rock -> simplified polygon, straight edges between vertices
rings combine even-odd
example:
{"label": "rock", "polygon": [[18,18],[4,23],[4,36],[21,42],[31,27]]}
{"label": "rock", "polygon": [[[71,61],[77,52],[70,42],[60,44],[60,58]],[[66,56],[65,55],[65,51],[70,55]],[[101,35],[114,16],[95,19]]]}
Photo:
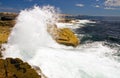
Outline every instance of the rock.
{"label": "rock", "polygon": [[55,25],[48,25],[48,31],[52,37],[57,43],[69,46],[77,47],[75,46],[79,45],[79,40],[75,34],[68,28],[57,28],[57,26]]}
{"label": "rock", "polygon": [[4,49],[0,43],[0,57],[2,57],[2,52],[5,51],[5,47]]}
{"label": "rock", "polygon": [[57,21],[59,22],[64,23],[70,23],[71,19],[61,18]]}
{"label": "rock", "polygon": [[4,12],[0,12],[0,15],[1,19],[0,20],[5,21],[15,20],[18,15],[17,13]]}
{"label": "rock", "polygon": [[42,78],[47,78],[42,72],[40,68],[37,66],[32,66],[39,74],[41,77]]}
{"label": "rock", "polygon": [[0,44],[7,43],[9,35],[11,32],[12,28],[15,24],[15,21],[0,21]]}
{"label": "rock", "polygon": [[1,21],[0,19],[0,26],[6,26],[13,27],[14,26],[16,22],[14,20],[6,21]]}
{"label": "rock", "polygon": [[0,78],[42,78],[41,75],[37,75],[39,74],[35,71],[36,70],[32,68],[28,63],[24,62],[18,58],[15,59],[9,58],[5,59],[0,59]]}
{"label": "rock", "polygon": [[0,78],[6,78],[5,69],[4,64],[4,60],[1,60],[0,58]]}
{"label": "rock", "polygon": [[2,57],[2,45],[0,43],[0,57]]}
{"label": "rock", "polygon": [[58,33],[57,31],[58,36],[55,38],[58,43],[63,44],[68,46],[72,46],[76,47],[79,43],[79,41],[77,37],[78,36],[74,36],[76,35],[68,28],[64,28],[62,29],[58,29]]}
{"label": "rock", "polygon": [[15,20],[15,17],[9,16],[4,16],[0,18],[2,19],[0,20],[4,21]]}

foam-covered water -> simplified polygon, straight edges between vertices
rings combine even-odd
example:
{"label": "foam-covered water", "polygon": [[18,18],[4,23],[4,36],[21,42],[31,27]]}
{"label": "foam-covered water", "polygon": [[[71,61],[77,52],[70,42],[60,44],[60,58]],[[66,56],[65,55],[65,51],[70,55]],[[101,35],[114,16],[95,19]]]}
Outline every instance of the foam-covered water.
{"label": "foam-covered water", "polygon": [[55,42],[49,35],[46,30],[47,30],[47,26],[48,22],[50,24],[57,23],[57,21],[58,15],[54,7],[49,6],[45,6],[41,8],[40,7],[36,7],[32,9],[22,11],[19,16],[18,16],[16,25],[15,25],[9,38],[8,44],[3,46],[7,49],[6,50],[3,54],[4,58],[9,57],[18,57],[26,61],[32,65],[34,65],[39,66],[44,74],[49,78],[119,78],[120,76],[120,63],[115,59],[114,59],[112,55],[112,54],[117,51],[115,50],[103,45],[103,42],[96,42],[89,44],[80,45],[76,48],[69,47],[60,45]]}
{"label": "foam-covered water", "polygon": [[69,28],[74,29],[79,28],[84,26],[84,24],[91,23],[96,23],[96,22],[88,20],[77,20],[76,23],[56,23],[59,28]]}

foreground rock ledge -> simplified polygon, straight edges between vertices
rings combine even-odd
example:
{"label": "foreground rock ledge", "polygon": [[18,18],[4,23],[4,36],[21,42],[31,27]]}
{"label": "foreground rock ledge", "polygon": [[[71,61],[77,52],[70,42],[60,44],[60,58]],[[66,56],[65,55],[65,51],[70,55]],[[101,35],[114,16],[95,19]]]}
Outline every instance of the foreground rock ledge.
{"label": "foreground rock ledge", "polygon": [[32,68],[28,63],[24,62],[18,58],[15,59],[9,58],[5,59],[0,59],[0,78],[45,78],[40,75],[37,75],[39,74],[35,71],[36,70]]}

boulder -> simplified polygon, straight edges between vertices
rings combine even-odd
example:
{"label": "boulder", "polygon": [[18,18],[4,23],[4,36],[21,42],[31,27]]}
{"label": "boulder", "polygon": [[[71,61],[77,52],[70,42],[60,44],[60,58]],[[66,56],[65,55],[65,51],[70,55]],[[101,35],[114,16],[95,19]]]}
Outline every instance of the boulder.
{"label": "boulder", "polygon": [[36,70],[32,68],[28,63],[24,62],[18,58],[14,59],[12,58],[8,58],[6,59],[0,59],[0,78],[44,78],[40,75],[37,75],[39,74],[35,71]]}
{"label": "boulder", "polygon": [[76,35],[72,32],[73,31],[68,28],[57,28],[57,26],[55,25],[48,25],[48,31],[52,37],[57,43],[69,46],[77,47],[75,46],[79,45],[79,40]]}
{"label": "boulder", "polygon": [[57,38],[56,36],[56,41],[61,44],[65,44],[64,45],[76,47],[79,43],[79,41],[76,35],[68,28],[61,28],[63,29],[58,29],[58,34],[57,32],[58,36]]}

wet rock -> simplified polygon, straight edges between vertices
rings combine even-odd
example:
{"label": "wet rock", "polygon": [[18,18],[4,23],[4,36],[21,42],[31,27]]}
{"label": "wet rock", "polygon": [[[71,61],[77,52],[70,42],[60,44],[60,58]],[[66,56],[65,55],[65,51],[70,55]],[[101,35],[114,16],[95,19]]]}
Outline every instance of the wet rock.
{"label": "wet rock", "polygon": [[32,66],[39,74],[41,77],[42,78],[47,78],[42,72],[40,68],[37,66]]}
{"label": "wet rock", "polygon": [[75,37],[75,35],[71,30],[67,28],[62,28],[64,29],[58,29],[58,33],[57,31],[58,37],[55,38],[58,43],[63,44],[68,46],[72,46],[76,47],[79,43],[79,41],[77,37],[76,35]]}
{"label": "wet rock", "polygon": [[2,51],[5,51],[5,47],[4,49],[0,43],[0,57],[2,57]]}
{"label": "wet rock", "polygon": [[78,44],[79,46],[79,40],[76,35],[72,32],[73,31],[68,28],[57,28],[57,26],[55,25],[51,26],[53,25],[48,25],[48,31],[54,40],[60,44],[63,44],[64,45],[76,47]]}
{"label": "wet rock", "polygon": [[24,62],[18,58],[15,59],[9,58],[5,59],[0,59],[0,78],[42,78],[41,75],[37,75],[39,74],[35,71],[36,70],[32,68],[28,63]]}

